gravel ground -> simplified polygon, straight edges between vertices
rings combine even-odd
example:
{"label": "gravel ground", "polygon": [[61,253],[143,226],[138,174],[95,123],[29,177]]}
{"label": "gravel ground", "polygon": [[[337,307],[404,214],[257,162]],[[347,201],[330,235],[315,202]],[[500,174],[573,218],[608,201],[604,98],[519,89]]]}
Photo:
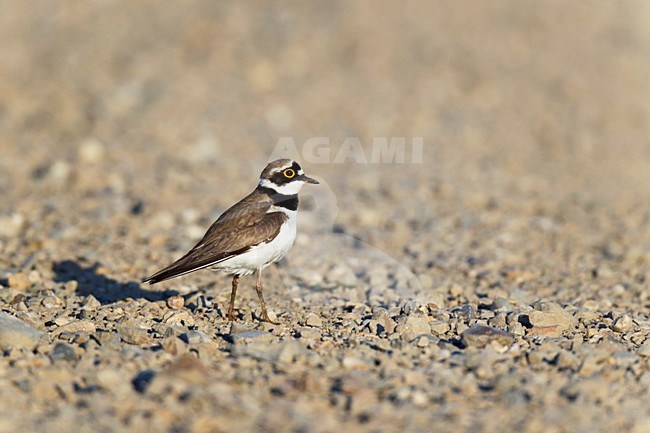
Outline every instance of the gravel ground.
{"label": "gravel ground", "polygon": [[[405,431],[650,432],[650,80],[650,8],[646,2],[570,4],[562,2],[330,3],[167,3],[112,1],[31,4],[7,0],[0,15],[0,399],[0,432],[230,432],[234,431],[351,432]],[[249,192],[282,137],[293,138],[306,171],[322,183],[304,188],[298,240],[286,261],[265,271],[266,301],[280,325],[261,323],[252,277],[241,279],[235,324],[225,320],[230,283],[228,276],[201,272],[150,287],[138,281],[188,250],[222,211]],[[358,137],[368,155],[375,137],[424,137],[423,161],[387,164],[333,163],[346,137]],[[301,144],[313,136],[330,138],[330,164],[307,158]]]}

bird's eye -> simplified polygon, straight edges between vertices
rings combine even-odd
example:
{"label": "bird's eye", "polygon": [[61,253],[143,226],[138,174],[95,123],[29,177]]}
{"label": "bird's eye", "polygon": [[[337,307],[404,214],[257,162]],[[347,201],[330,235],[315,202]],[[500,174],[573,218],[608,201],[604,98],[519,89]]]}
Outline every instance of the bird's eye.
{"label": "bird's eye", "polygon": [[295,175],[295,171],[292,169],[290,168],[283,171],[284,176],[289,179],[293,178]]}

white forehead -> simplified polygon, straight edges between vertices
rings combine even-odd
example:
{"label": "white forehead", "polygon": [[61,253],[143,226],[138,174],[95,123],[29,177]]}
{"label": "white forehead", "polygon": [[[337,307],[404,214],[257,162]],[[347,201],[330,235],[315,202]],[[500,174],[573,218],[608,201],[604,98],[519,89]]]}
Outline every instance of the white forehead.
{"label": "white forehead", "polygon": [[[294,161],[289,161],[289,162],[272,170],[272,173],[276,173],[281,172],[287,169],[292,167],[294,163]],[[296,174],[302,175],[304,172],[301,167]]]}

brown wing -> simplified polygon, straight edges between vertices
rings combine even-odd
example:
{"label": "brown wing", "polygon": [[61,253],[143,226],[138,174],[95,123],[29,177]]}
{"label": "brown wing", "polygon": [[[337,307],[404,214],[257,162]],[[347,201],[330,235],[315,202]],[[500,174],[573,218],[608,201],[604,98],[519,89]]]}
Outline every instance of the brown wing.
{"label": "brown wing", "polygon": [[205,268],[245,252],[253,246],[276,237],[282,224],[286,219],[286,215],[280,212],[266,213],[273,202],[265,195],[254,192],[226,211],[213,223],[201,241],[185,255],[169,266],[155,273],[143,281],[152,284]]}

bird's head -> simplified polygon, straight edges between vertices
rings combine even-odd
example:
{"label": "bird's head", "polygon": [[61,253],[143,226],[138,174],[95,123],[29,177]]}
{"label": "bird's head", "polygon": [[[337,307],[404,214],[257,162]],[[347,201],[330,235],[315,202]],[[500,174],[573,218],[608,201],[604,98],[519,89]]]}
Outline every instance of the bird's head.
{"label": "bird's head", "polygon": [[259,186],[272,189],[278,193],[285,195],[292,195],[297,194],[305,183],[318,184],[318,181],[305,175],[303,170],[297,162],[289,159],[279,159],[269,163],[264,169],[260,176]]}

